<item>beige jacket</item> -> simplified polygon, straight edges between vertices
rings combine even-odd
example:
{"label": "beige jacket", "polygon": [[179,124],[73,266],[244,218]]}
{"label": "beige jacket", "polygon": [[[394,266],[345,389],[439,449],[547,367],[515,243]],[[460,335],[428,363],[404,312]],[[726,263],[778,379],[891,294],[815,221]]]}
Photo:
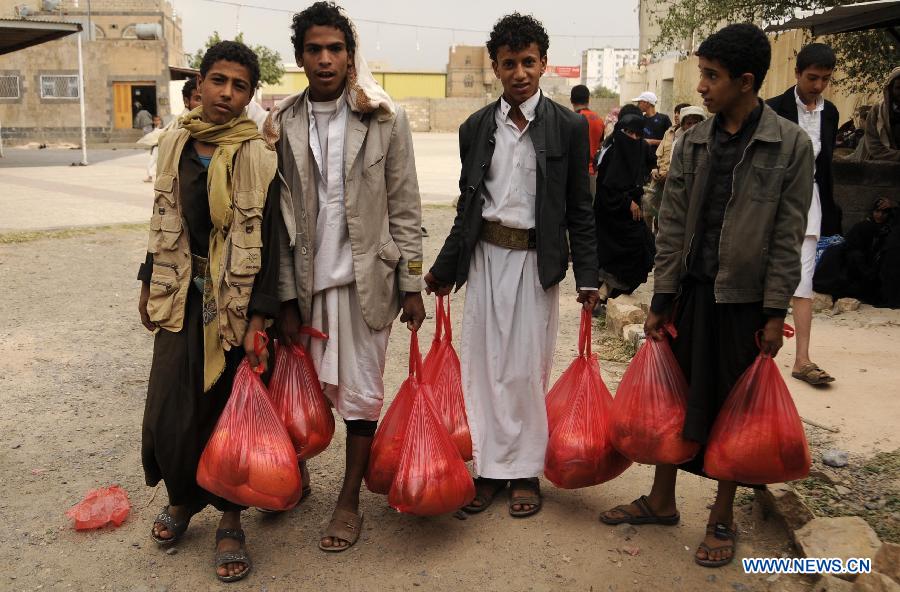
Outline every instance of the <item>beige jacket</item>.
{"label": "beige jacket", "polygon": [[[380,330],[391,325],[399,312],[402,292],[418,292],[423,289],[422,272],[421,202],[417,181],[411,132],[405,113],[400,108],[394,116],[381,111],[370,114],[349,111],[345,143],[345,204],[357,291],[364,318],[371,329]],[[285,99],[279,106],[274,118],[280,174],[283,181],[281,206],[287,232],[280,250],[279,296],[283,303],[297,298],[302,320],[311,318],[318,201],[315,165],[309,143],[309,123],[305,92]]]}

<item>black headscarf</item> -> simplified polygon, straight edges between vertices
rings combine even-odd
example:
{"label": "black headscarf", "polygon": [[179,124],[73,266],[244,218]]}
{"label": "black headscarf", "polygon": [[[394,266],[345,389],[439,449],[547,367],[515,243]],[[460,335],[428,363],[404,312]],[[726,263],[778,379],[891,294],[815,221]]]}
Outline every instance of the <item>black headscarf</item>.
{"label": "black headscarf", "polygon": [[643,129],[643,122],[641,117],[636,115],[628,115],[624,118],[620,118],[612,135],[612,142],[603,158],[604,174],[602,178],[602,184],[612,191],[627,192],[642,186],[648,173],[647,164],[647,146],[642,138],[634,139],[626,134],[625,130],[641,133]]}

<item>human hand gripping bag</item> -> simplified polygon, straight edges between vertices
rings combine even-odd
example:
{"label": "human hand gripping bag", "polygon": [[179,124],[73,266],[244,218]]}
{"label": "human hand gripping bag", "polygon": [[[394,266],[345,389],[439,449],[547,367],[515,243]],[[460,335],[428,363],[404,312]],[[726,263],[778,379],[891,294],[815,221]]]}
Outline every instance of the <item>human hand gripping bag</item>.
{"label": "human hand gripping bag", "polygon": [[688,385],[667,340],[658,341],[648,338],[630,363],[617,389],[612,408],[612,441],[617,450],[632,461],[647,464],[681,464],[693,458],[699,450],[701,443],[684,439],[682,433],[687,407]]}
{"label": "human hand gripping bag", "polygon": [[582,310],[579,344],[579,356],[573,361],[548,394],[546,400],[548,416],[549,436],[545,461],[545,476],[558,487],[568,489],[587,487],[608,481],[623,473],[632,463],[613,447],[610,432],[610,418],[612,398],[600,375],[599,362],[597,356],[591,352],[591,311]]}
{"label": "human hand gripping bag", "polygon": [[[410,356],[408,377],[402,384],[383,419],[378,426],[373,441],[366,473],[364,477],[367,488],[374,493],[385,495],[389,493],[400,462],[401,453],[415,394],[419,388],[422,375],[421,363],[417,367],[411,351]],[[418,349],[416,345],[416,353],[418,356]]]}
{"label": "human hand gripping bag", "polygon": [[[400,512],[423,516],[433,516],[453,512],[471,502],[475,495],[474,483],[449,433],[433,405],[433,395],[430,384],[423,380],[412,394],[412,403],[398,467],[389,492],[388,503]],[[410,356],[417,375],[422,376],[422,363],[418,347],[417,335],[414,331],[411,335]]]}
{"label": "human hand gripping bag", "polygon": [[[307,460],[324,451],[331,442],[335,429],[335,421],[329,403],[324,395],[315,368],[307,351],[299,343],[288,346],[277,344],[275,364],[269,387],[269,393],[275,410],[285,426],[296,451],[298,460]],[[312,328],[303,327],[300,332],[318,339],[327,339],[326,335]]]}
{"label": "human hand gripping bag", "polygon": [[436,329],[433,341],[424,361],[424,381],[430,385],[435,409],[449,432],[451,438],[464,461],[472,460],[472,442],[466,414],[461,381],[461,372],[460,361],[452,345],[452,325],[450,315],[450,297],[438,296],[436,307]]}
{"label": "human hand gripping bag", "polygon": [[[229,399],[200,458],[197,474],[197,484],[212,493],[237,504],[272,510],[289,510],[299,501],[302,483],[295,450],[284,424],[276,413],[260,376],[263,368],[252,368],[245,358],[237,369]],[[264,333],[257,333],[256,350],[261,353],[267,341]]]}
{"label": "human hand gripping bag", "polygon": [[[761,352],[754,362],[738,380],[725,402],[714,424],[709,437],[704,462],[704,472],[717,479],[756,485],[784,482],[806,478],[811,467],[811,457],[801,420],[788,389],[773,358]],[[787,325],[784,333],[789,337],[793,335],[793,329]]]}

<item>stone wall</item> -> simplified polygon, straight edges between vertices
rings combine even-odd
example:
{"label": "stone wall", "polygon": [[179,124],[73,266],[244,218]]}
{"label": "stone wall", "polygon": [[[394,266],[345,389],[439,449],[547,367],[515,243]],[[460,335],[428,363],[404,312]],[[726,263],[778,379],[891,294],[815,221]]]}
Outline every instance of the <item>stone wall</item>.
{"label": "stone wall", "polygon": [[870,212],[875,199],[881,197],[888,197],[896,200],[900,199],[900,163],[884,162],[853,162],[840,159],[833,161],[834,183],[834,195],[836,203],[843,209],[843,229],[846,233],[854,224],[864,219]]}

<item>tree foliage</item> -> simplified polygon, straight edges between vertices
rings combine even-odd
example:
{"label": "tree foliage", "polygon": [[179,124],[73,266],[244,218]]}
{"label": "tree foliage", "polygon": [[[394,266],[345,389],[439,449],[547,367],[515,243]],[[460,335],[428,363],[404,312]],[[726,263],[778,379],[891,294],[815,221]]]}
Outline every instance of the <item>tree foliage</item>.
{"label": "tree foliage", "polygon": [[[285,72],[280,54],[276,51],[263,45],[249,46],[256,54],[259,60],[260,68],[260,83],[275,84],[279,83]],[[199,69],[201,63],[204,55],[209,48],[223,40],[217,31],[214,31],[212,35],[208,38],[204,47],[198,50],[193,54],[188,54],[188,61],[191,68]],[[239,33],[235,39],[237,42],[246,43],[243,38],[243,33]]]}
{"label": "tree foliage", "polygon": [[[650,17],[658,22],[661,30],[660,34],[653,42],[651,49],[656,54],[667,53],[675,48],[685,54],[691,45],[696,46],[700,40],[726,23],[749,22],[780,22],[793,17],[798,10],[819,10],[852,3],[844,0],[673,0],[659,4]],[[883,86],[885,79],[893,67],[900,62],[900,44],[882,29],[826,36],[815,40],[830,44],[838,55],[838,67],[843,76],[835,82],[851,92],[866,93]]]}
{"label": "tree foliage", "polygon": [[619,94],[616,92],[600,84],[595,87],[591,92],[591,96],[595,98],[618,98]]}

